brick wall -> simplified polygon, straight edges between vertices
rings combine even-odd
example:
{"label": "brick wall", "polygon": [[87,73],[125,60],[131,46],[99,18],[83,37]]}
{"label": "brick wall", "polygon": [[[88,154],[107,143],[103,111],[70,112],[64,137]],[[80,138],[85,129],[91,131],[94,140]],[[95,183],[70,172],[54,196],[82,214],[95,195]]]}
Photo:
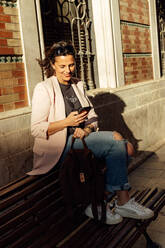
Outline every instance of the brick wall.
{"label": "brick wall", "polygon": [[133,58],[133,56],[128,57],[128,55],[124,55],[124,61],[125,79],[127,84],[132,83],[136,83],[142,81],[144,82],[145,81],[153,78],[152,63],[152,59],[149,55],[148,58],[145,54],[144,56],[140,55],[136,57],[135,58],[135,54]]}
{"label": "brick wall", "polygon": [[0,112],[11,110],[27,106],[28,105],[27,96],[27,92],[25,78],[24,65],[22,61],[22,52],[19,21],[18,15],[18,11],[16,3],[7,2],[3,1],[3,5],[0,0]]}
{"label": "brick wall", "polygon": [[150,35],[149,11],[148,0],[120,0],[120,15],[121,25],[122,45],[124,62],[125,80],[125,84],[129,84],[137,82],[145,81],[153,79],[152,55]]}

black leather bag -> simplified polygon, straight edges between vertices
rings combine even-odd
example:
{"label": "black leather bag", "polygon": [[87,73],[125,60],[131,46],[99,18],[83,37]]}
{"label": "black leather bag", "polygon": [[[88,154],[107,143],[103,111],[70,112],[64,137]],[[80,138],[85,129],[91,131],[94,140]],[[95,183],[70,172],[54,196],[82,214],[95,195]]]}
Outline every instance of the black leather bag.
{"label": "black leather bag", "polygon": [[61,166],[59,176],[62,190],[67,212],[70,217],[74,217],[74,211],[77,207],[81,207],[81,212],[90,204],[92,204],[92,210],[94,218],[98,221],[98,215],[97,206],[100,205],[102,210],[101,219],[104,223],[106,214],[106,208],[104,199],[105,185],[104,181],[105,167],[105,163],[95,158],[95,157],[91,150],[87,146],[84,139],[82,139],[84,149],[74,149],[74,143],[75,139],[73,137],[71,148],[66,157],[62,165]]}

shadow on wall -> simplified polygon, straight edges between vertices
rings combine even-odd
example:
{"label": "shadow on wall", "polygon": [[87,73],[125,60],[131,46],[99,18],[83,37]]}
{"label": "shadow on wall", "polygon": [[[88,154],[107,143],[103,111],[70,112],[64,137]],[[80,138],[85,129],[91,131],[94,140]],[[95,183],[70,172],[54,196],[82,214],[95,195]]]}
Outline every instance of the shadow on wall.
{"label": "shadow on wall", "polygon": [[129,140],[133,145],[136,151],[138,150],[138,144],[139,140],[134,137],[133,133],[130,129],[126,124],[122,115],[126,106],[126,105],[122,99],[118,96],[112,93],[105,93],[97,95],[93,98],[94,97],[89,97],[92,103],[99,118],[99,130],[110,131],[116,131],[120,133],[121,133],[124,138]]}
{"label": "shadow on wall", "polygon": [[99,130],[110,131],[116,131],[122,134],[123,137],[128,140],[132,143],[136,151],[134,156],[130,160],[128,170],[128,174],[139,166],[146,160],[150,157],[155,153],[151,151],[147,151],[139,150],[138,143],[142,140],[136,139],[136,138],[133,133],[127,125],[124,120],[122,113],[124,113],[124,108],[125,110],[126,105],[122,99],[118,96],[112,93],[103,93],[93,97],[89,97],[89,98],[92,103],[99,118]]}

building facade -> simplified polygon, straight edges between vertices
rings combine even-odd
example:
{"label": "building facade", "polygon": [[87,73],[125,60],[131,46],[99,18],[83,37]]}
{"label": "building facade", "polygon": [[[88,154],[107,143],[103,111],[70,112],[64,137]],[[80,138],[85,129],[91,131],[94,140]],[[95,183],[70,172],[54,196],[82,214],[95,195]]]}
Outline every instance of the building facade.
{"label": "building facade", "polygon": [[116,130],[120,132],[134,144],[138,151],[153,151],[164,142],[165,101],[164,54],[163,41],[164,21],[161,16],[157,15],[161,1],[151,0],[104,0],[104,5],[102,0],[60,0],[56,1],[50,0],[18,0],[8,1],[0,0],[0,185],[3,185],[24,174],[32,167],[32,153],[33,139],[30,134],[31,99],[35,85],[45,77],[37,64],[36,58],[43,58],[45,47],[60,39],[73,40],[77,53],[76,62],[80,78],[85,81],[84,85],[88,91],[89,96],[94,105],[99,118],[100,130]]}

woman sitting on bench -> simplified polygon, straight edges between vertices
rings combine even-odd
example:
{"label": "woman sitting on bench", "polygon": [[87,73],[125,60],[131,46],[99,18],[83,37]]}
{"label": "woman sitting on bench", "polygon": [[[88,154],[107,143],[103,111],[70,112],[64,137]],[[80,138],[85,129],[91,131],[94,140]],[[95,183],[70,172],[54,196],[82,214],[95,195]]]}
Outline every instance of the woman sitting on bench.
{"label": "woman sitting on bench", "polygon": [[[41,67],[47,76],[46,80],[37,84],[34,91],[32,102],[32,115],[31,126],[32,134],[35,138],[33,150],[34,156],[33,170],[27,174],[34,175],[45,174],[64,159],[71,146],[72,136],[76,138],[74,145],[75,149],[79,149],[84,148],[80,139],[85,138],[88,147],[94,154],[98,158],[103,158],[106,163],[106,188],[107,192],[116,192],[118,198],[115,207],[115,213],[112,213],[109,207],[107,207],[106,216],[106,224],[116,224],[122,221],[122,217],[128,217],[138,219],[147,219],[153,216],[153,211],[137,203],[134,199],[130,199],[128,191],[130,187],[127,174],[127,155],[132,155],[134,151],[132,144],[128,142],[117,132],[105,131],[97,131],[97,116],[83,88],[83,82],[73,77],[75,69],[75,52],[71,43],[62,41],[55,44],[46,52],[46,56],[44,60],[38,61]],[[93,218],[91,207],[89,205],[85,211],[87,216]],[[90,106],[90,109],[79,111],[82,107]]]}

